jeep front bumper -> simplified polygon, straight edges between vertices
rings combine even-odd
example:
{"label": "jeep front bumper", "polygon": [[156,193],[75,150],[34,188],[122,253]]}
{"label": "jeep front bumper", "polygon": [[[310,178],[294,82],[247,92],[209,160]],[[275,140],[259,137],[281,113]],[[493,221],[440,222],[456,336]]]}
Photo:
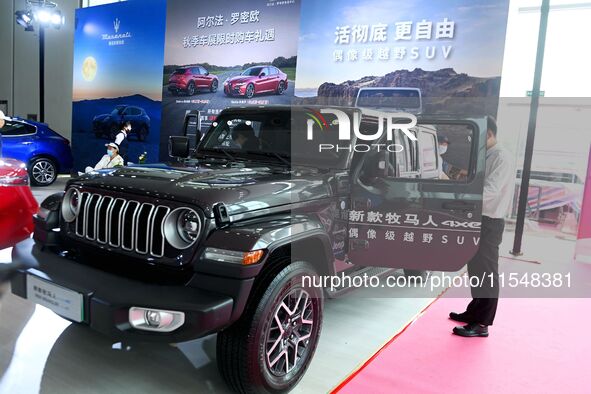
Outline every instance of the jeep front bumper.
{"label": "jeep front bumper", "polygon": [[[84,313],[82,323],[88,325],[93,329],[114,338],[170,342],[181,342],[201,337],[218,331],[229,325],[236,317],[235,304],[241,304],[241,298],[249,296],[250,286],[244,286],[245,293],[235,300],[231,296],[202,289],[180,285],[158,285],[137,281],[97,269],[43,250],[30,238],[13,247],[13,262],[33,268],[18,271],[12,280],[12,293],[27,299],[27,280],[32,276],[81,294]],[[158,332],[142,331],[131,326],[129,319],[129,310],[133,307],[178,311],[184,313],[184,324],[172,332]]]}

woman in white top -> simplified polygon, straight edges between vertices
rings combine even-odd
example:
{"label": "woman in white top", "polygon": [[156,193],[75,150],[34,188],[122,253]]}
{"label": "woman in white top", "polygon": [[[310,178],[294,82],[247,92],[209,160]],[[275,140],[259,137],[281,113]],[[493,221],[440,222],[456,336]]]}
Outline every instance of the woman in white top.
{"label": "woman in white top", "polygon": [[107,154],[103,156],[94,168],[90,167],[86,167],[85,171],[86,173],[90,172],[94,170],[98,170],[108,168],[120,167],[124,166],[124,162],[123,158],[119,154],[119,149],[117,144],[113,143],[109,143],[105,145],[107,148]]}

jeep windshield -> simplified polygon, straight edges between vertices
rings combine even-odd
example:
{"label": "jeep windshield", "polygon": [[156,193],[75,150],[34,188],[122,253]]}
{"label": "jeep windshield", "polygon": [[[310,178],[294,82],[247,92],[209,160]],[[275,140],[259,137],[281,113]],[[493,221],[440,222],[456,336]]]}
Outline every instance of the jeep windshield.
{"label": "jeep windshield", "polygon": [[[253,108],[227,111],[221,114],[212,125],[197,150],[197,155],[201,157],[217,157],[229,160],[246,160],[271,161],[281,165],[287,164],[320,168],[324,169],[337,168],[342,169],[347,168],[350,151],[346,149],[334,150],[323,149],[328,146],[347,145],[351,141],[339,141],[338,121],[334,114],[321,114],[316,110],[301,108],[285,109]],[[347,109],[351,121],[353,121],[353,109]],[[313,122],[311,136],[308,135],[309,122]]]}
{"label": "jeep windshield", "polygon": [[406,89],[386,88],[380,89],[373,88],[371,89],[361,89],[358,95],[356,105],[357,107],[366,108],[399,109],[398,110],[408,109],[407,110],[420,108],[421,106],[420,96],[418,91],[413,89]]}

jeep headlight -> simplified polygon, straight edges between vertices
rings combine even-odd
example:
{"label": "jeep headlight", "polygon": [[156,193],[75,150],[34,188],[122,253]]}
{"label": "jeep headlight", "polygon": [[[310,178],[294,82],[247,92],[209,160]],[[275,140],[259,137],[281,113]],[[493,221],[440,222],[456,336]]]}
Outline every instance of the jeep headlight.
{"label": "jeep headlight", "polygon": [[70,188],[65,194],[62,201],[61,208],[61,212],[62,216],[66,222],[73,222],[77,217],[79,213],[80,207],[81,193],[75,188]]}
{"label": "jeep headlight", "polygon": [[166,241],[172,246],[177,249],[185,249],[190,247],[198,240],[202,226],[201,218],[195,210],[188,208],[182,207],[175,209],[168,214],[163,223],[163,230]]}

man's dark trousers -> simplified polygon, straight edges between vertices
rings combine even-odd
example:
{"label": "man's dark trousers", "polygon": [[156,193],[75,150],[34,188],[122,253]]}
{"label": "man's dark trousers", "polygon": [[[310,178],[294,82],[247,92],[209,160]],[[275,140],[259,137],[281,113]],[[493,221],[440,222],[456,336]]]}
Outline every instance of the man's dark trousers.
{"label": "man's dark trousers", "polygon": [[[476,254],[468,263],[468,273],[470,277],[476,276],[480,282],[484,276],[484,282],[479,286],[470,288],[473,299],[468,306],[465,315],[470,323],[478,323],[484,325],[492,325],[495,317],[498,302],[499,290],[498,262],[499,256],[499,246],[501,242],[504,229],[504,219],[500,218],[491,218],[483,215],[481,225],[481,235],[479,244],[479,248]],[[471,284],[475,284],[477,279],[472,279]]]}

